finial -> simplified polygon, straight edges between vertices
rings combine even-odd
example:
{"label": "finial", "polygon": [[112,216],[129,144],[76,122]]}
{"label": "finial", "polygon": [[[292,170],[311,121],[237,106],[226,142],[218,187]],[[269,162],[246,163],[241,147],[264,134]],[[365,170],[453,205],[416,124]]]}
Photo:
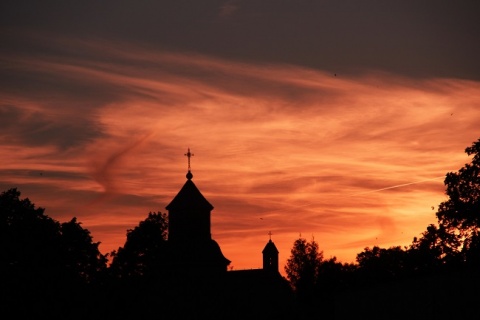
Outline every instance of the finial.
{"label": "finial", "polygon": [[272,233],[270,230],[268,233],[269,237],[270,242],[271,241],[271,237]]}
{"label": "finial", "polygon": [[183,154],[188,157],[188,171],[186,176],[188,180],[191,180],[193,178],[193,174],[191,172],[190,158],[193,156],[194,156],[194,154],[190,152],[190,148],[188,148],[187,153]]}

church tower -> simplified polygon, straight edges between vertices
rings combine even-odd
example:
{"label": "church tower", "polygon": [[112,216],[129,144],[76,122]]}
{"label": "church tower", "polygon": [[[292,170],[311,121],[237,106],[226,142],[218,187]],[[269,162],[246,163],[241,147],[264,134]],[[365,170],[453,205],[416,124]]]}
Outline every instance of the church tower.
{"label": "church tower", "polygon": [[269,241],[266,245],[262,252],[263,256],[263,269],[268,272],[274,272],[278,273],[278,265],[279,267],[278,259],[279,261],[278,256],[279,252],[274,243],[272,242],[271,237],[271,233],[269,233],[270,237]]}
{"label": "church tower", "polygon": [[190,157],[193,155],[188,148],[187,157],[188,155],[188,171],[186,175],[187,181],[178,193],[166,208],[169,212],[169,240],[172,244],[184,241],[203,241],[211,239],[210,226],[211,228],[211,211],[213,207],[201,193],[192,180],[193,176],[190,166]]}
{"label": "church tower", "polygon": [[188,171],[186,175],[187,180],[179,192],[166,208],[168,211],[169,225],[168,242],[172,249],[172,258],[175,264],[175,268],[189,272],[198,272],[206,274],[226,272],[231,260],[225,258],[217,242],[211,238],[211,211],[213,207],[201,193],[192,180],[193,176],[190,165],[190,159],[193,155],[188,148],[188,152],[185,154],[188,158]]}

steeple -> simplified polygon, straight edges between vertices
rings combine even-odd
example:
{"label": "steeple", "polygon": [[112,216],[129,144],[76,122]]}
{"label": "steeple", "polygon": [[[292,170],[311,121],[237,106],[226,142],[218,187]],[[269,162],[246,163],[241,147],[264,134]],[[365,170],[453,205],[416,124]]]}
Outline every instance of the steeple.
{"label": "steeple", "polygon": [[166,208],[169,212],[169,240],[174,241],[194,241],[211,239],[210,228],[211,223],[210,220],[211,211],[214,208],[201,193],[192,180],[193,176],[190,165],[190,157],[193,156],[188,147],[188,151],[185,155],[188,157],[188,171],[186,176],[187,180],[181,189],[178,193]]}
{"label": "steeple", "polygon": [[212,272],[225,271],[230,261],[224,257],[218,244],[211,237],[210,229],[211,227],[211,211],[214,208],[202,194],[193,182],[193,177],[190,160],[193,155],[188,147],[188,151],[184,155],[188,157],[188,170],[186,176],[187,180],[178,193],[166,207],[168,211],[169,224],[168,231],[168,240],[175,252],[176,259],[178,264],[185,268],[214,271]]}
{"label": "steeple", "polygon": [[267,271],[274,272],[278,273],[278,256],[279,252],[275,245],[271,239],[272,232],[269,232],[270,239],[264,248],[262,252],[263,256],[263,269]]}

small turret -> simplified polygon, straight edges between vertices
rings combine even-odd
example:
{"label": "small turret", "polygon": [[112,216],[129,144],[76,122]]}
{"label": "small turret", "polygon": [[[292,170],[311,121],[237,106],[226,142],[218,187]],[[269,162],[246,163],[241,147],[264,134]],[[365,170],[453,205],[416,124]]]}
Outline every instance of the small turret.
{"label": "small turret", "polygon": [[274,272],[278,273],[278,265],[279,267],[278,259],[279,261],[278,256],[279,252],[275,245],[271,239],[271,232],[269,232],[270,238],[268,242],[262,252],[263,256],[263,269],[267,271]]}

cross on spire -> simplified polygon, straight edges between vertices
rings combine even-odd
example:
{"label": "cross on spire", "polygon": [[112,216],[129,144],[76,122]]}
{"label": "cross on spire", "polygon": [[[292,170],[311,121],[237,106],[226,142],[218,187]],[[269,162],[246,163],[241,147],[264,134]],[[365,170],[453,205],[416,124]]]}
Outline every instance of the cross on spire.
{"label": "cross on spire", "polygon": [[186,175],[186,177],[189,181],[190,180],[194,177],[193,176],[191,172],[190,160],[191,156],[195,155],[194,154],[190,152],[190,148],[188,148],[187,153],[183,154],[188,157],[188,171]]}
{"label": "cross on spire", "polygon": [[272,232],[270,230],[268,233],[270,239],[268,240],[272,240],[271,239]]}
{"label": "cross on spire", "polygon": [[191,157],[195,155],[194,154],[190,152],[190,151],[189,147],[187,153],[183,154],[188,157],[188,171],[191,171],[190,160]]}

